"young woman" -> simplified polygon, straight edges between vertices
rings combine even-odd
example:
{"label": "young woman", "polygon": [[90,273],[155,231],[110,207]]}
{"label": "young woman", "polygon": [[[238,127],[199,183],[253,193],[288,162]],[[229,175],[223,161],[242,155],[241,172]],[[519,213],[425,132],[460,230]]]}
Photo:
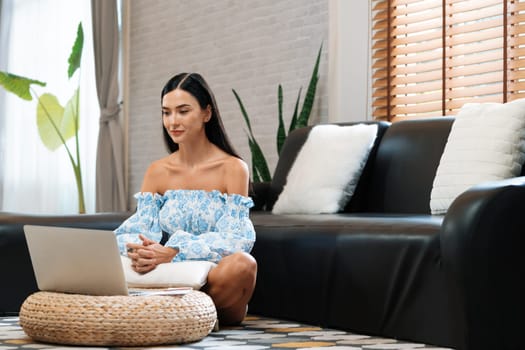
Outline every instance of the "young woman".
{"label": "young woman", "polygon": [[206,260],[216,262],[217,266],[209,272],[207,282],[203,289],[213,300],[217,309],[220,324],[234,324],[243,321],[255,285],[257,265],[255,259],[249,254],[255,240],[255,232],[249,217],[249,210],[254,204],[248,196],[249,174],[247,165],[234,151],[225,132],[213,93],[203,78],[197,73],[182,73],[171,78],[164,87],[161,96],[164,140],[171,154],[152,163],[146,171],[140,192],[135,195],[137,202],[137,212],[127,220],[115,231],[121,252],[129,256],[134,270],[140,273],[152,271],[158,264],[188,260]]}

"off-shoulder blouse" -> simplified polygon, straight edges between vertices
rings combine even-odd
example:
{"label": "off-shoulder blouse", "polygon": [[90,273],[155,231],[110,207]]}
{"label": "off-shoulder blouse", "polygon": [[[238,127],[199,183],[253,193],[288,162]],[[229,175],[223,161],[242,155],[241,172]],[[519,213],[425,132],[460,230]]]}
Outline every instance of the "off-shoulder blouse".
{"label": "off-shoulder blouse", "polygon": [[164,195],[148,192],[140,192],[134,195],[137,201],[137,211],[119,226],[115,231],[119,248],[122,255],[126,255],[126,243],[142,243],[137,235],[142,234],[152,240],[160,242],[163,236],[163,230],[169,237],[164,245],[180,250],[173,261],[196,260],[204,260],[217,262],[223,257],[239,251],[250,252],[255,241],[255,231],[249,216],[249,209],[254,206],[252,199],[238,194],[225,194],[218,191],[190,190],[167,190]]}

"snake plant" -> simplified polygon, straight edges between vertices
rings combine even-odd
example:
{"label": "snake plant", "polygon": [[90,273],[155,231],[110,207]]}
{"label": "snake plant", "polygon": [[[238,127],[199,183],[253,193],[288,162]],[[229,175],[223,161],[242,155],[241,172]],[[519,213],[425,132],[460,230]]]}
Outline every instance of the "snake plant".
{"label": "snake plant", "polygon": [[[247,127],[247,132],[248,142],[251,154],[252,164],[252,180],[255,182],[269,182],[272,178],[265,156],[253,133],[249,117],[240,97],[236,91],[232,89],[234,95],[240,107],[241,112]],[[298,95],[296,100],[293,114],[288,129],[288,134],[295,129],[306,126],[309,120],[315,97],[317,85],[319,79],[318,72],[322,48],[321,44],[307,90],[300,112],[299,111],[299,104],[301,97],[302,88],[299,89]],[[283,90],[281,84],[279,84],[277,93],[278,101],[278,125],[276,137],[277,153],[280,154],[283,145],[287,137],[287,134],[283,117],[282,107],[283,105]]]}

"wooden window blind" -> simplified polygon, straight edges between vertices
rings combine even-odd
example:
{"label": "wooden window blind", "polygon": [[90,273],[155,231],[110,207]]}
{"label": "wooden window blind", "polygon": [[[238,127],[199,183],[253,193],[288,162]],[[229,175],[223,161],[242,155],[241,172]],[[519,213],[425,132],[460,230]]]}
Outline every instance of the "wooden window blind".
{"label": "wooden window blind", "polygon": [[372,106],[374,118],[383,120],[455,114],[462,105],[469,102],[504,102],[525,97],[525,0],[372,0],[373,35],[372,54]]}

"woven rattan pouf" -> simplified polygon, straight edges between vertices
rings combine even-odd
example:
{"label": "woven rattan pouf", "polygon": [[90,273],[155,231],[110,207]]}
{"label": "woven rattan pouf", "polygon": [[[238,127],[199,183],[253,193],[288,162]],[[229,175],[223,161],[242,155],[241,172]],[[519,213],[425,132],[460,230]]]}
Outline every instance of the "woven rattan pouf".
{"label": "woven rattan pouf", "polygon": [[192,291],[188,294],[173,296],[168,295],[130,296],[96,296],[43,292],[38,292],[31,295],[24,301],[19,314],[21,326],[27,335],[35,340],[44,342],[75,345],[124,346],[141,346],[184,343],[197,341],[208,335],[213,328],[217,317],[215,306],[208,295],[199,291]]}

